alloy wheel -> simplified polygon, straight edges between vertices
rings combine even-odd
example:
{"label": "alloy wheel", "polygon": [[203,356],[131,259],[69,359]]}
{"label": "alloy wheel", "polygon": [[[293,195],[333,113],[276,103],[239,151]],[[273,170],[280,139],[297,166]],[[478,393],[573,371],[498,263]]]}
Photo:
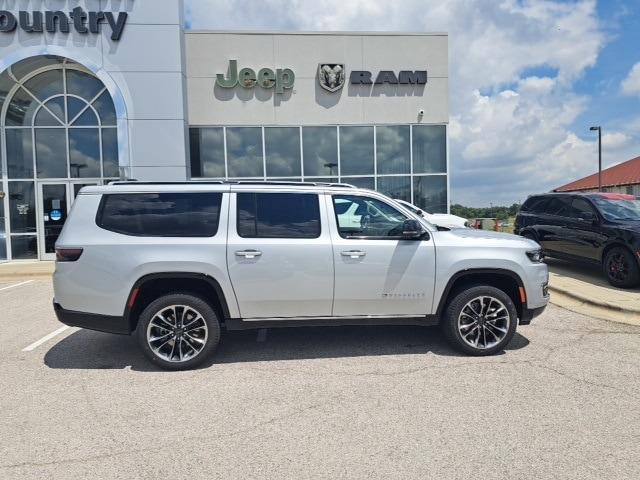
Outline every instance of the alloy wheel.
{"label": "alloy wheel", "polygon": [[208,337],[208,328],[203,316],[195,309],[186,305],[171,305],[160,310],[153,316],[147,327],[147,343],[154,354],[166,362],[185,362],[197,356],[205,347]]}
{"label": "alloy wheel", "polygon": [[462,308],[458,317],[457,327],[463,341],[472,347],[478,349],[489,349],[500,343],[508,334],[511,319],[509,312],[505,305],[497,298],[489,296],[479,296],[471,300]]}
{"label": "alloy wheel", "polygon": [[608,260],[607,265],[607,271],[609,276],[613,279],[620,282],[626,281],[629,275],[630,271],[629,266],[627,260],[623,254],[618,252],[611,255]]}

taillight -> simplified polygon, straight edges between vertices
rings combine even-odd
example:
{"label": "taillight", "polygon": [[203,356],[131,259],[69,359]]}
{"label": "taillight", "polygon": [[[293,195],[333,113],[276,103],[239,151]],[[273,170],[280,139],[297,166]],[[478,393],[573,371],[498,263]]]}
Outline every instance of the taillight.
{"label": "taillight", "polygon": [[56,248],[56,262],[72,262],[78,260],[83,252],[83,248]]}

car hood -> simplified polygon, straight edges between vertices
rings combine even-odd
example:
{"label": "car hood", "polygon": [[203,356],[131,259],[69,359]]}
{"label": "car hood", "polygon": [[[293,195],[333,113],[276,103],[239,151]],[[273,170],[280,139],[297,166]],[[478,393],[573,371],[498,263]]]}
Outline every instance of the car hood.
{"label": "car hood", "polygon": [[447,214],[432,214],[424,213],[424,218],[431,223],[437,226],[448,228],[464,228],[466,220],[463,218],[455,215]]}
{"label": "car hood", "polygon": [[640,233],[640,220],[629,220],[625,221],[622,220],[610,222],[610,224],[623,229],[631,231],[635,233]]}
{"label": "car hood", "polygon": [[536,242],[516,235],[506,233],[467,228],[463,229],[454,229],[445,233],[459,239],[462,243],[467,242],[474,245],[480,243],[498,246],[508,246],[514,248],[539,249],[540,247]]}

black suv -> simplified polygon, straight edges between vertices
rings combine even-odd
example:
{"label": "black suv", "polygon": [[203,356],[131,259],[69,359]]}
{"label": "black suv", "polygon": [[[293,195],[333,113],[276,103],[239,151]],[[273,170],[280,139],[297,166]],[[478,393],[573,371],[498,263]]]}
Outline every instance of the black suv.
{"label": "black suv", "polygon": [[632,195],[612,193],[550,193],[529,197],[522,206],[516,218],[514,232],[539,243],[543,248],[545,254],[551,257],[595,263],[602,265],[606,277],[612,285],[625,288],[634,287],[640,283],[640,200]]}

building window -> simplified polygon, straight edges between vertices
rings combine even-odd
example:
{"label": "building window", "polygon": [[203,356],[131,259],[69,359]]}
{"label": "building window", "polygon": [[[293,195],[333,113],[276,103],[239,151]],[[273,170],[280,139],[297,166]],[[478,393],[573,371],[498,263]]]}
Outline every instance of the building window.
{"label": "building window", "polygon": [[[346,126],[261,127],[191,127],[190,132],[192,178],[262,179],[288,181],[340,182],[379,191],[392,197],[408,201],[427,211],[446,212],[448,207],[446,125],[420,125],[366,126],[350,125]],[[225,173],[225,155],[228,167]]]}
{"label": "building window", "polygon": [[190,129],[191,177],[196,178],[204,177],[207,178],[222,178],[226,177],[225,168],[224,135],[224,130],[221,126],[216,128],[208,128]]}
{"label": "building window", "polygon": [[15,259],[38,258],[38,234],[43,233],[36,212],[44,208],[41,182],[52,181],[69,183],[66,191],[71,191],[72,180],[83,178],[83,184],[91,185],[119,177],[116,111],[110,94],[102,82],[82,66],[70,60],[55,56],[39,56],[26,59],[10,67],[0,74],[0,111],[6,112],[0,119],[0,138],[5,140],[0,146],[0,157],[6,161],[3,182],[7,195],[0,210],[0,217],[8,217],[8,230],[0,229],[0,259],[10,256]]}
{"label": "building window", "polygon": [[398,126],[382,126],[376,127],[376,148],[377,170],[378,174],[410,174],[410,133],[408,124]]}
{"label": "building window", "polygon": [[446,147],[446,127],[442,125],[415,125],[412,127],[413,167],[413,173],[446,173]]}
{"label": "building window", "polygon": [[298,127],[265,127],[264,132],[266,175],[269,177],[288,177],[301,175],[300,146],[300,132]]}
{"label": "building window", "polygon": [[226,129],[228,172],[228,177],[264,177],[264,170],[262,140],[262,129],[259,127],[231,127]]}
{"label": "building window", "polygon": [[340,136],[340,169],[341,175],[373,175],[375,168],[374,162],[375,158],[374,149],[374,126],[342,126],[339,128]]}
{"label": "building window", "polygon": [[427,176],[413,176],[413,195],[415,201],[411,202],[429,213],[446,213],[448,205],[447,198],[447,177],[444,175],[431,175]]}
{"label": "building window", "polygon": [[304,169],[303,175],[306,177],[313,176],[329,176],[338,175],[337,128],[332,126],[322,126],[320,127],[302,127],[303,147]]}
{"label": "building window", "polygon": [[411,202],[411,176],[383,176],[378,179],[378,185],[377,190],[382,193],[394,199],[399,199]]}

